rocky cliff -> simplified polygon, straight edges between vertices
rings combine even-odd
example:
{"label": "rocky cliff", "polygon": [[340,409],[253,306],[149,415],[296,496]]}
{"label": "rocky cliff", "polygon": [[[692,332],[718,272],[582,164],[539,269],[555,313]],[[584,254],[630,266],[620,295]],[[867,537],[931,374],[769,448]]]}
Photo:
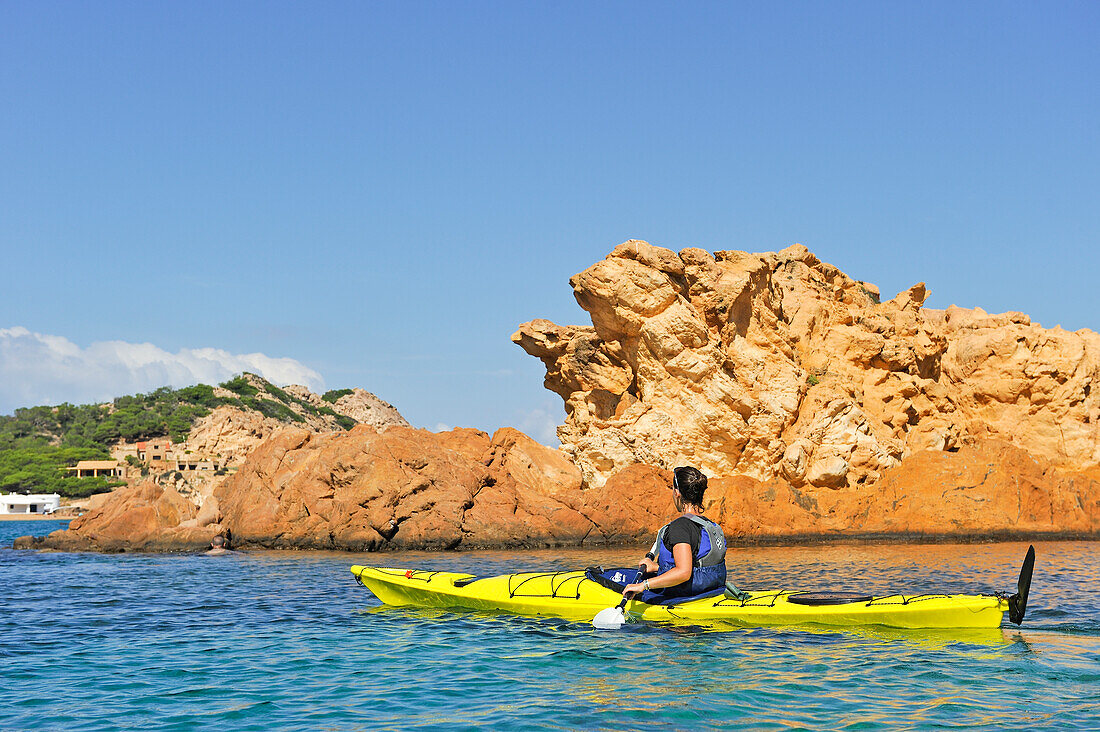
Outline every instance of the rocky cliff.
{"label": "rocky cliff", "polygon": [[[251,389],[244,403],[235,398],[239,395],[222,386],[214,387],[214,395],[240,402],[240,406],[227,404],[217,407],[194,423],[185,442],[176,446],[176,452],[188,455],[214,457],[229,471],[239,467],[257,447],[291,424],[315,433],[341,432],[356,423],[381,431],[393,426],[408,426],[407,422],[393,406],[362,389],[348,389],[339,397],[327,401],[304,386],[292,385],[282,389],[253,374],[247,373],[230,382],[240,390]],[[228,479],[224,471],[190,471],[186,473],[170,470],[164,471],[141,471],[127,481],[130,486],[148,482],[171,487],[200,510],[218,487]]]}
{"label": "rocky cliff", "polygon": [[[172,486],[151,482],[98,497],[87,514],[43,539],[20,538],[16,548],[113,551],[197,550],[205,547],[214,535],[230,533],[237,547],[370,550],[572,546],[645,543],[673,514],[670,471],[639,464],[618,471],[599,489],[582,488],[580,471],[560,453],[506,427],[492,436],[466,428],[438,434],[397,426],[382,433],[358,426],[348,433],[316,433],[294,428],[280,432],[250,455],[243,466],[199,509]],[[706,497],[706,513],[722,525],[731,544],[858,539],[947,540],[1093,537],[1100,526],[1100,469],[1083,472],[1062,469],[1005,442],[978,440],[953,452],[923,450],[886,471],[873,490],[798,488],[780,478],[761,480],[742,475],[714,477]]]}
{"label": "rocky cliff", "polygon": [[[297,424],[313,433],[338,432],[346,427],[337,420],[344,417],[377,430],[383,430],[393,426],[409,426],[407,422],[393,406],[362,389],[355,389],[331,402],[327,402],[304,386],[292,385],[280,391],[289,398],[279,402],[287,407],[286,412],[295,414],[294,421],[284,416],[268,416],[256,409],[243,409],[233,406],[220,406],[194,424],[183,448],[202,455],[218,455],[225,458],[227,466],[239,466],[259,445],[290,424]],[[277,395],[267,396],[267,390],[271,385],[247,373],[243,379],[253,378],[251,382],[273,403]]]}
{"label": "rocky cliff", "polygon": [[68,528],[38,540],[18,539],[17,548],[116,551],[194,550],[204,547],[214,535],[229,533],[237,547],[341,549],[353,550],[555,546],[642,541],[666,520],[673,510],[667,471],[635,465],[613,477],[601,491],[582,491],[579,471],[560,451],[543,446],[507,427],[492,435],[465,428],[437,434],[401,426],[379,431],[359,425],[346,433],[318,433],[296,427],[283,430],[257,448],[199,510],[173,486],[151,482],[107,495]]}
{"label": "rocky cliff", "polygon": [[887,471],[919,451],[954,452],[979,440],[1002,440],[1059,469],[1082,471],[1100,464],[1100,396],[1093,388],[1100,379],[1100,334],[1041,328],[1021,313],[990,315],[979,309],[927,310],[923,282],[883,303],[875,286],[855,280],[798,245],[767,254],[686,249],[678,253],[631,240],[570,280],[577,301],[591,316],[592,326],[561,326],[539,319],[522,325],[512,339],[547,366],[546,386],[564,399],[568,419],[558,431],[563,450],[575,460],[587,486],[598,487],[624,467],[639,463],[665,467],[691,463],[716,476],[745,476],[760,481],[782,479],[797,489],[855,489],[880,483]]}
{"label": "rocky cliff", "polygon": [[[992,316],[980,310],[923,308],[926,291],[921,283],[883,303],[875,286],[852,279],[799,246],[768,254],[665,250],[632,240],[571,280],[577,300],[592,316],[592,326],[559,326],[541,319],[522,325],[512,339],[547,365],[546,385],[565,399],[567,420],[559,430],[561,451],[540,445],[516,430],[428,432],[397,423],[361,424],[347,432],[270,426],[223,415],[220,427],[199,425],[192,437],[210,450],[228,451],[222,427],[239,436],[241,467],[199,505],[164,480],[122,490],[98,500],[87,515],[43,540],[20,539],[17,547],[112,550],[200,549],[215,534],[230,532],[238,546],[364,550],[556,546],[643,542],[672,514],[669,467],[694,463],[712,476],[705,509],[724,526],[731,543],[876,538],[928,540],[1100,536],[1100,397],[1092,389],[1100,373],[1100,335],[1042,328],[1018,312]],[[310,395],[287,390],[294,400],[313,403]]]}

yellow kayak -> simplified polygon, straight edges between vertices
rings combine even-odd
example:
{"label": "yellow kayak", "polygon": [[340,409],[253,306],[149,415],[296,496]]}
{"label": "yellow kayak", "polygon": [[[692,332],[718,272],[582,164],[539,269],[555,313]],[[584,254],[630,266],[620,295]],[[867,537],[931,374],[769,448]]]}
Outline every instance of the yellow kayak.
{"label": "yellow kayak", "polygon": [[[1027,591],[1022,573],[1019,594],[1009,597],[1002,595],[923,594],[917,595],[852,596],[833,593],[808,593],[783,590],[724,593],[668,604],[654,604],[630,599],[622,610],[630,620],[668,622],[685,621],[703,623],[718,621],[748,626],[769,626],[811,624],[834,626],[876,625],[897,628],[999,628],[1005,611],[1011,611],[1015,623],[1022,621]],[[622,600],[621,594],[589,571],[533,572],[478,578],[472,574],[389,568],[378,568],[355,565],[350,569],[356,579],[386,605],[478,610],[589,621],[602,610],[615,606]],[[1030,563],[1025,559],[1026,584],[1030,585]],[[1033,563],[1033,548],[1028,556]]]}

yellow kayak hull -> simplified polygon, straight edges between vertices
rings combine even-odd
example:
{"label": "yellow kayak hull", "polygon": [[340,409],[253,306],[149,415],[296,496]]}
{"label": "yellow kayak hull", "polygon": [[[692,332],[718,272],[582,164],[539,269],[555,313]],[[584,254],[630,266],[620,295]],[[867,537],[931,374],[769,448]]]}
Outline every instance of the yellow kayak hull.
{"label": "yellow kayak hull", "polygon": [[[834,605],[805,605],[787,599],[798,591],[751,592],[742,600],[720,596],[693,600],[672,606],[652,605],[638,601],[628,601],[624,613],[635,619],[660,622],[721,622],[749,626],[775,626],[812,624],[841,627],[874,625],[895,628],[998,628],[1009,605],[1006,600],[994,595],[892,595]],[[478,579],[474,575],[459,573],[352,566],[352,575],[386,605],[476,610],[589,621],[601,610],[618,605],[621,595],[586,577],[584,571],[511,574]]]}

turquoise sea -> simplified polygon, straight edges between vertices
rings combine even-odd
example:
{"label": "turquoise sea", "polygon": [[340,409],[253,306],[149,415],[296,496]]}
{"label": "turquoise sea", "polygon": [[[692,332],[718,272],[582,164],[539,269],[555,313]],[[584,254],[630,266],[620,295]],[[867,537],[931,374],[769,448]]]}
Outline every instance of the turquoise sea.
{"label": "turquoise sea", "polygon": [[[639,550],[380,554],[249,552],[226,556],[61,554],[0,549],[0,680],[0,730],[120,730],[637,729],[873,729],[1012,728],[1077,730],[1100,729],[1100,542],[1038,543],[1035,579],[1025,625],[988,633],[861,630],[704,628],[634,625],[615,632],[557,620],[383,608],[347,570],[354,562],[487,573],[631,564]],[[978,592],[1013,589],[1026,543],[956,545],[876,545],[730,549],[730,577],[743,587]],[[43,534],[60,526],[51,522],[0,522],[0,547],[25,534]]]}

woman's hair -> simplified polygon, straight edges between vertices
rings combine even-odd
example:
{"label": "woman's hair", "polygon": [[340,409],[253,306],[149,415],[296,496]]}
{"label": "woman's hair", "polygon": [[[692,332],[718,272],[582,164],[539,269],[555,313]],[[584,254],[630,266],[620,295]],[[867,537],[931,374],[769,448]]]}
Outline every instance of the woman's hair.
{"label": "woman's hair", "polygon": [[693,467],[676,467],[674,471],[674,487],[678,489],[684,501],[692,505],[701,506],[704,493],[707,487],[707,478],[701,471]]}

